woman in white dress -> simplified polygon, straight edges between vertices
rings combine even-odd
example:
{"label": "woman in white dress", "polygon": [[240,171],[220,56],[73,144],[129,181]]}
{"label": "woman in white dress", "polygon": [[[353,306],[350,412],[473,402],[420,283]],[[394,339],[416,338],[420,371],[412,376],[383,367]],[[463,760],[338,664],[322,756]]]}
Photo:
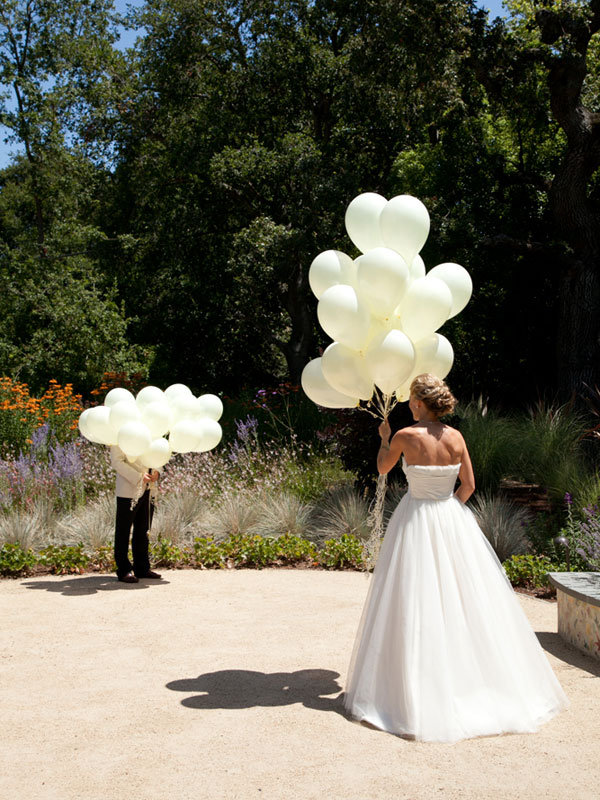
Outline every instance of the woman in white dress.
{"label": "woman in white dress", "polygon": [[416,423],[392,436],[388,422],[380,424],[381,445],[377,459],[379,473],[386,474],[402,456],[409,489],[390,519],[372,578],[355,644],[345,695],[345,708],[353,718],[394,734],[420,740],[450,742],[476,736],[515,732],[532,732],[569,704],[494,552],[469,509],[464,505],[476,487],[468,450],[460,432],[440,422],[439,417],[452,411],[456,402],[445,383],[428,373],[413,380],[409,405]]}

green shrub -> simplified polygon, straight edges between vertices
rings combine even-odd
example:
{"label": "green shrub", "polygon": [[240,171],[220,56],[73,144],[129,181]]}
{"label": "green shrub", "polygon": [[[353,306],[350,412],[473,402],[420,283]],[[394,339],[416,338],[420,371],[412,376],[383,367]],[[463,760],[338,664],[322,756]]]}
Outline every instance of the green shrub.
{"label": "green shrub", "polygon": [[204,568],[222,567],[225,563],[225,557],[222,546],[211,537],[206,537],[198,537],[194,538],[191,558],[191,562],[194,566]]}
{"label": "green shrub", "polygon": [[325,541],[318,555],[318,561],[320,565],[328,569],[332,569],[351,568],[359,570],[364,568],[365,563],[363,543],[355,536],[344,534],[338,539],[330,539]]}
{"label": "green shrub", "polygon": [[524,555],[514,555],[502,563],[508,578],[513,585],[531,588],[540,588],[549,586],[548,573],[566,571],[566,564],[552,560],[546,556],[530,554]]}
{"label": "green shrub", "polygon": [[334,456],[314,453],[307,457],[292,461],[287,468],[282,488],[306,503],[313,502],[317,500],[334,487],[344,486],[350,486],[354,483],[355,477],[353,473],[345,469],[340,459]]}
{"label": "green shrub", "polygon": [[47,568],[52,574],[80,574],[86,571],[90,565],[90,556],[84,552],[84,546],[82,542],[76,545],[64,545],[60,546],[52,545],[45,548],[40,552],[38,559],[38,563]]}
{"label": "green shrub", "polygon": [[481,399],[459,407],[457,425],[464,437],[471,457],[477,486],[480,491],[487,494],[497,493],[501,479],[511,476],[517,468],[518,456],[521,450],[521,445],[516,435],[514,418],[508,416],[504,417],[492,410]]}
{"label": "green shrub", "polygon": [[189,556],[183,549],[179,547],[170,540],[159,535],[156,541],[152,542],[150,546],[150,558],[154,565],[164,567],[180,567],[189,562]]}
{"label": "green shrub", "polygon": [[28,574],[36,562],[36,557],[31,549],[24,549],[17,543],[5,543],[0,548],[0,575],[14,577]]}
{"label": "green shrub", "polygon": [[312,542],[297,536],[286,534],[277,539],[277,560],[281,563],[288,564],[299,563],[305,561],[310,561],[314,563],[318,557],[318,551],[316,547]]}

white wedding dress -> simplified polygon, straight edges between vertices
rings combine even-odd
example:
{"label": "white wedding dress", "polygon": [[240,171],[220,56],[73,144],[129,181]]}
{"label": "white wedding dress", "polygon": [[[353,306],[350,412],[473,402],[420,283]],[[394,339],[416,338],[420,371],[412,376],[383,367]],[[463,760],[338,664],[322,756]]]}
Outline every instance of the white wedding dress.
{"label": "white wedding dress", "polygon": [[532,732],[569,704],[494,552],[469,509],[452,495],[460,466],[402,465],[410,487],[390,519],[371,582],[356,640],[348,677],[345,706],[351,716],[388,732],[420,740],[450,742],[477,736],[514,732]]}

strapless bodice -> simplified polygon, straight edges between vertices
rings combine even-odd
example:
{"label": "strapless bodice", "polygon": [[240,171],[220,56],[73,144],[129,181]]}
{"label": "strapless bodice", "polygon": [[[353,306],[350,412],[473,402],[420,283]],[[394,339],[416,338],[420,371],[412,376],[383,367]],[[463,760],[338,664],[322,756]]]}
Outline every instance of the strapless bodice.
{"label": "strapless bodice", "polygon": [[415,499],[444,500],[452,497],[456,481],[461,464],[443,466],[429,465],[407,465],[403,457],[402,468],[407,478],[410,495]]}

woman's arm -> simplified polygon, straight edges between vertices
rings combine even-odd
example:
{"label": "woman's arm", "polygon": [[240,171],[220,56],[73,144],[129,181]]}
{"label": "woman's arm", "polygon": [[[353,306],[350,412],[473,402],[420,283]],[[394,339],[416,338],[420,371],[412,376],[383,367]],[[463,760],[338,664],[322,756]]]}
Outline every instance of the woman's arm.
{"label": "woman's arm", "polygon": [[398,431],[390,441],[391,429],[386,419],[380,425],[378,430],[381,440],[380,448],[377,457],[377,466],[379,474],[386,474],[392,469],[399,459],[404,449],[404,438],[401,431]]}
{"label": "woman's arm", "polygon": [[474,474],[470,457],[466,444],[463,438],[463,451],[461,457],[461,467],[459,471],[459,475],[460,485],[454,496],[464,504],[474,492],[475,488],[475,481]]}

